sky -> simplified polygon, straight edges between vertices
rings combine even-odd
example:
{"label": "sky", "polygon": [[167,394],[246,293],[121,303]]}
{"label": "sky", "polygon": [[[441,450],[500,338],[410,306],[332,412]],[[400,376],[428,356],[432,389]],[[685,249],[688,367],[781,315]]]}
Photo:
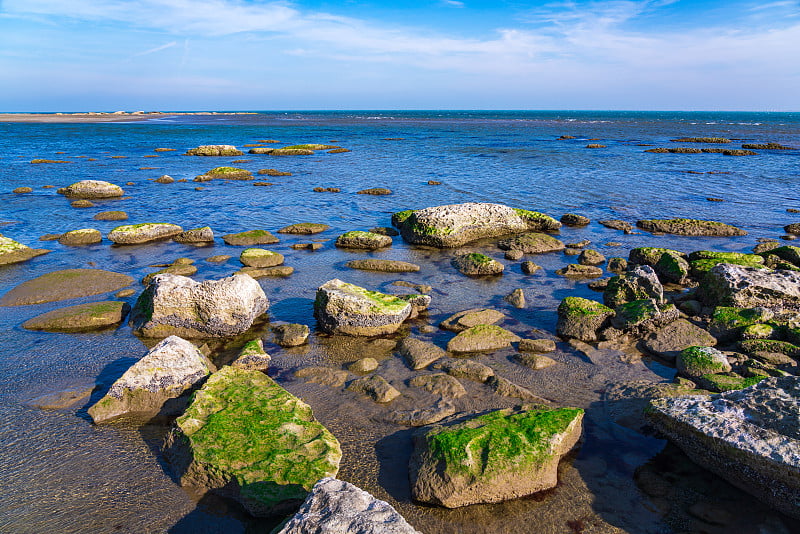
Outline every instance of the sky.
{"label": "sky", "polygon": [[323,1],[191,0],[0,0],[0,112],[102,111],[416,109],[697,110],[800,111],[800,1],[714,0],[644,0],[527,2],[512,0]]}

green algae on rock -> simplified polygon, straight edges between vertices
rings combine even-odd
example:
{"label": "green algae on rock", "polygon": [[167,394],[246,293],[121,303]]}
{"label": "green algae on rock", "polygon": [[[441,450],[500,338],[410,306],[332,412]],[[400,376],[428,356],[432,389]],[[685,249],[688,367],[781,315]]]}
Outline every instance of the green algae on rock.
{"label": "green algae on rock", "polygon": [[246,180],[250,180],[254,177],[251,172],[247,170],[239,168],[227,166],[223,166],[214,168],[208,171],[203,175],[198,176],[194,181],[208,181],[208,179]]}
{"label": "green algae on rock", "polygon": [[130,311],[130,307],[127,303],[115,301],[106,301],[75,305],[51,311],[23,322],[22,327],[28,330],[34,330],[50,332],[84,332],[119,325]]}
{"label": "green algae on rock", "polygon": [[240,255],[240,260],[243,265],[251,267],[261,268],[272,267],[280,265],[284,262],[284,257],[282,254],[264,249],[258,248],[246,248]]}
{"label": "green algae on rock", "polygon": [[253,516],[269,516],[287,513],[295,509],[319,479],[337,474],[342,453],[339,443],[333,435],[315,419],[309,406],[285,390],[262,372],[225,367],[210,377],[202,388],[194,394],[191,403],[184,414],[177,419],[165,442],[164,452],[181,483],[212,491],[237,500]]}
{"label": "green algae on rock", "polygon": [[419,265],[402,261],[370,258],[370,259],[351,260],[346,263],[346,267],[353,269],[372,271],[393,273],[412,272],[416,272],[420,270]]}
{"label": "green algae on rock", "polygon": [[304,223],[297,223],[286,226],[276,231],[279,233],[306,235],[320,233],[329,229],[329,225],[321,223],[314,223],[306,222]]}
{"label": "green algae on rock", "polygon": [[100,243],[102,240],[102,236],[99,230],[93,229],[80,229],[67,232],[61,235],[58,240],[60,244],[71,246],[79,246]]}
{"label": "green algae on rock", "polygon": [[116,244],[123,245],[140,244],[161,239],[173,237],[181,233],[184,230],[178,225],[166,223],[140,223],[142,224],[125,225],[114,228],[107,236],[108,239]]}
{"label": "green algae on rock", "polygon": [[424,427],[414,434],[414,452],[409,466],[413,499],[452,508],[480,503],[495,503],[528,495],[555,486],[557,482],[557,469],[560,458],[576,444],[581,435],[583,410],[575,408],[544,409],[500,410],[464,420]]}
{"label": "green algae on rock", "polygon": [[731,371],[731,366],[724,354],[718,350],[712,347],[707,347],[691,346],[681,351],[676,358],[676,366],[679,373],[687,378],[694,380],[700,379],[704,375],[720,373],[726,373]]}
{"label": "green algae on rock", "polygon": [[336,247],[360,249],[374,250],[391,246],[392,240],[390,236],[364,231],[348,231],[338,237],[335,243]]}
{"label": "green algae on rock", "polygon": [[411,313],[412,305],[407,301],[395,296],[369,290],[334,278],[318,288],[314,305],[314,314],[321,330],[327,333],[338,333],[359,336],[370,336],[394,333]]}
{"label": "green algae on rock", "polygon": [[513,333],[503,328],[496,325],[484,324],[478,324],[460,332],[447,343],[447,350],[455,353],[484,352],[498,350],[504,348],[510,347],[512,343],[520,341],[520,337]]}
{"label": "green algae on rock", "polygon": [[134,282],[133,278],[127,275],[98,269],[68,269],[48,273],[22,283],[7,292],[0,300],[0,306],[14,306],[36,304],[58,301],[94,295],[114,291],[130,285]]}
{"label": "green algae on rock", "polygon": [[58,189],[57,193],[64,195],[68,198],[89,199],[99,199],[121,197],[124,195],[124,190],[120,187],[114,184],[108,182],[97,180],[82,180],[67,187]]}
{"label": "green algae on rock", "polygon": [[574,338],[584,341],[597,341],[598,333],[608,322],[610,318],[614,316],[614,310],[598,302],[580,297],[565,297],[559,305],[557,311],[558,315],[557,328],[558,335],[568,338]]}
{"label": "green algae on rock", "polygon": [[689,236],[740,236],[747,235],[746,231],[741,229],[721,222],[679,218],[672,219],[638,220],[636,226],[650,232],[662,233]]}
{"label": "green algae on rock", "polygon": [[744,308],[721,306],[716,306],[709,323],[709,332],[720,341],[729,341],[737,338],[743,328],[770,320],[773,315],[769,310],[760,307],[752,308]]}
{"label": "green algae on rock", "polygon": [[237,233],[223,235],[222,238],[226,244],[234,246],[249,246],[278,243],[280,240],[267,230],[257,229]]}
{"label": "green algae on rock", "polygon": [[15,263],[26,261],[38,256],[46,254],[51,250],[43,249],[34,249],[0,234],[0,265]]}
{"label": "green algae on rock", "polygon": [[183,155],[196,156],[239,156],[245,154],[234,146],[230,145],[202,145],[196,148],[190,149]]}
{"label": "green algae on rock", "polygon": [[271,358],[264,349],[262,339],[256,339],[248,342],[241,348],[236,359],[231,364],[232,367],[248,370],[253,370],[267,372]]}
{"label": "green algae on rock", "polygon": [[503,264],[481,253],[469,253],[455,256],[451,263],[457,270],[463,274],[470,276],[495,275],[502,273],[505,267]]}

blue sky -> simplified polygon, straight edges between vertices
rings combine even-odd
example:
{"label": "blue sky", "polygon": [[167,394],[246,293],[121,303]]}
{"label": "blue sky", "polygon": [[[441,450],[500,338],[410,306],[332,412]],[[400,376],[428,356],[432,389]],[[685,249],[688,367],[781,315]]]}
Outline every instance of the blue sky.
{"label": "blue sky", "polygon": [[0,0],[0,111],[379,109],[560,109],[733,110],[800,111],[800,1],[698,1],[648,0],[527,2],[507,0],[421,0],[408,2],[311,0],[292,2],[221,0]]}

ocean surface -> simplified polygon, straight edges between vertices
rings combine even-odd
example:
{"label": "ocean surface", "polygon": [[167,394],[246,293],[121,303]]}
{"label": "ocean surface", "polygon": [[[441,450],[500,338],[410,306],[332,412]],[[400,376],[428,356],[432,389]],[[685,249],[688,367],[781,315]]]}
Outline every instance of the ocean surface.
{"label": "ocean surface", "polygon": [[[587,228],[562,228],[559,238],[568,243],[587,239],[607,257],[626,257],[631,248],[646,245],[692,250],[750,251],[759,238],[778,238],[785,224],[800,221],[800,187],[800,113],[646,112],[457,112],[365,111],[361,112],[262,112],[250,115],[167,116],[143,121],[94,124],[0,123],[0,233],[35,248],[48,248],[53,252],[27,262],[0,267],[0,295],[24,281],[58,269],[95,267],[129,274],[137,280],[180,256],[196,260],[196,280],[221,278],[238,270],[241,247],[226,246],[218,236],[251,229],[275,230],[295,222],[326,222],[332,229],[314,236],[279,235],[282,242],[266,247],[284,254],[295,272],[291,277],[259,280],[270,301],[269,321],[313,324],[315,288],[333,277],[386,292],[402,292],[391,281],[405,280],[433,286],[431,311],[400,332],[444,345],[453,334],[418,330],[467,308],[493,306],[509,316],[502,325],[523,336],[535,329],[554,334],[558,302],[567,294],[600,299],[585,283],[558,277],[554,271],[577,259],[558,252],[531,257],[544,271],[528,277],[489,240],[451,251],[412,247],[396,236],[391,248],[375,252],[346,251],[332,246],[339,233],[389,225],[392,212],[460,202],[494,202],[560,216],[575,212],[593,219]],[[512,349],[479,357],[483,363],[553,402],[587,409],[583,444],[561,464],[559,487],[527,499],[448,510],[411,503],[406,472],[411,430],[385,422],[387,411],[431,404],[435,398],[408,385],[411,370],[381,342],[315,336],[306,347],[285,350],[271,343],[266,324],[252,336],[263,335],[274,363],[269,375],[306,402],[341,441],[345,452],[339,476],[392,503],[416,528],[427,533],[741,532],[764,533],[800,532],[800,524],[772,511],[695,464],[635,420],[641,406],[619,393],[620,384],[670,381],[675,369],[633,352],[624,357],[604,350],[590,358],[562,342],[553,357],[560,365],[534,372],[514,362]],[[86,414],[87,400],[65,409],[37,409],[37,398],[57,392],[105,388],[148,349],[127,327],[86,334],[49,334],[21,329],[27,319],[63,306],[112,298],[113,294],[0,310],[0,532],[269,532],[275,521],[250,519],[236,504],[179,487],[158,451],[166,426],[119,424],[93,426]],[[218,238],[212,247],[195,247],[169,242],[114,248],[109,241],[77,248],[37,240],[45,234],[95,227],[105,234],[120,223],[91,219],[98,211],[126,210],[130,223],[171,222],[187,229],[210,225]],[[387,408],[346,390],[308,383],[292,376],[296,369],[314,364],[342,368],[365,355],[378,358],[381,373],[404,395]],[[599,219],[635,220],[673,217],[719,220],[746,229],[747,237],[697,238],[627,234],[598,225]],[[323,143],[342,146],[351,152],[302,156],[183,157],[185,150],[207,144],[245,145],[268,139],[282,144]],[[107,180],[125,188],[125,199],[95,201],[95,208],[75,208],[54,189],[85,179]],[[507,264],[502,277],[468,279],[450,266],[450,258],[463,251],[481,251]],[[252,181],[191,182],[194,177],[221,165],[292,172],[291,176],[255,176],[274,185],[255,187]],[[742,142],[790,145],[793,150],[758,150],[756,155],[645,153],[646,148],[678,146],[740,148]],[[400,275],[349,270],[344,262],[368,256],[419,263],[421,272]],[[466,411],[515,405],[472,382],[457,407]],[[713,145],[670,142],[677,137],[726,137],[733,143]],[[527,307],[516,310],[502,299],[516,288],[524,289]],[[293,250],[289,245],[312,240],[324,241],[321,251]],[[359,195],[355,192],[376,186],[392,189],[388,196]],[[152,181],[165,174],[188,181],[161,185]],[[232,254],[228,263],[208,263],[205,257]],[[315,187],[340,187],[339,193],[313,193]],[[20,185],[34,188],[31,194],[12,194]],[[31,164],[35,157],[68,162]],[[236,349],[233,341],[218,354]]]}

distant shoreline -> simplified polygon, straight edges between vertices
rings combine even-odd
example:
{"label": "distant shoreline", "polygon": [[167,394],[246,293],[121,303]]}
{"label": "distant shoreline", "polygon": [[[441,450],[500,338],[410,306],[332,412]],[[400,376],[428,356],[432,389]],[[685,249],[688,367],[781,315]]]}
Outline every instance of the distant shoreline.
{"label": "distant shoreline", "polygon": [[169,113],[163,112],[88,112],[84,113],[0,113],[0,122],[23,123],[91,123],[114,122],[129,122],[146,120],[156,118],[166,118],[174,116],[197,115],[236,115],[255,114],[248,112],[173,112]]}

